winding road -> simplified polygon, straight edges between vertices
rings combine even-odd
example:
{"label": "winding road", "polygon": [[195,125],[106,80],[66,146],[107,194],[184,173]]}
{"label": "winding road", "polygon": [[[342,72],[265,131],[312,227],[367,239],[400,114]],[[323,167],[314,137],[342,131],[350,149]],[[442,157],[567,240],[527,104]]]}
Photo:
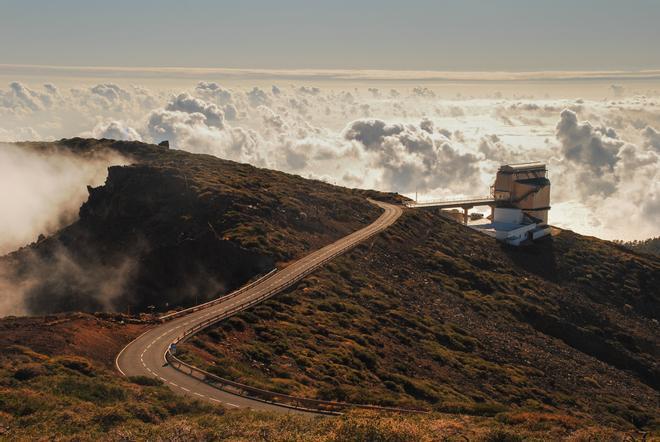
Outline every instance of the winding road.
{"label": "winding road", "polygon": [[163,323],[149,329],[126,346],[117,356],[115,361],[117,369],[125,376],[143,375],[158,378],[178,393],[213,402],[232,408],[247,408],[285,412],[301,412],[297,410],[236,395],[213,387],[196,378],[177,370],[166,363],[165,354],[171,344],[186,330],[203,323],[216,316],[220,317],[227,312],[243,306],[247,308],[251,306],[250,302],[269,293],[273,295],[289,286],[292,281],[297,281],[332,258],[344,252],[368,238],[392,225],[402,213],[402,208],[396,205],[370,200],[384,210],[380,217],[370,225],[342,238],[331,244],[317,250],[253,285],[233,297]]}

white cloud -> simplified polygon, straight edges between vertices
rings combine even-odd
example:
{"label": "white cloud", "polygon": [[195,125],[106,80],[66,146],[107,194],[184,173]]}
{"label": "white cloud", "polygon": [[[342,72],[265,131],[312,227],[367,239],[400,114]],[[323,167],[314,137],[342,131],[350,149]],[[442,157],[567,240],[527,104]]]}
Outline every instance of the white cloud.
{"label": "white cloud", "polygon": [[104,138],[118,140],[137,141],[141,141],[142,137],[137,130],[131,127],[126,122],[111,120],[113,121],[100,122],[93,128],[90,134],[92,138]]}
{"label": "white cloud", "polygon": [[[552,166],[555,170],[552,174],[560,179],[553,181],[553,198],[558,199],[557,209],[571,204],[589,209],[588,219],[577,219],[574,213],[558,210],[553,216],[565,226],[571,226],[571,219],[575,218],[575,225],[579,225],[582,232],[608,237],[644,237],[657,235],[657,220],[659,192],[658,177],[660,158],[651,145],[639,146],[623,140],[612,130],[604,127],[595,127],[587,122],[578,122],[577,116],[573,111],[563,110],[557,128],[557,138],[561,144],[560,149],[562,157],[554,159]],[[634,232],[622,227],[627,225],[634,226]],[[652,137],[652,130],[645,134]]]}
{"label": "white cloud", "polygon": [[90,90],[92,94],[97,95],[104,98],[110,102],[113,103],[124,100],[128,101],[131,97],[130,93],[119,86],[115,84],[107,83],[109,84],[100,84],[93,86]]}
{"label": "white cloud", "polygon": [[[553,183],[551,221],[580,224],[560,208],[581,205],[596,219],[588,232],[611,237],[638,237],[659,232],[643,218],[657,211],[657,156],[659,152],[660,94],[642,96],[627,85],[626,95],[612,102],[609,84],[602,85],[600,99],[535,98],[531,95],[508,90],[471,93],[429,83],[412,86],[334,85],[288,84],[284,87],[231,83],[231,87],[197,79],[179,88],[147,88],[136,84],[102,83],[91,86],[59,87],[50,83],[37,88],[18,83],[0,90],[0,139],[54,139],[78,135],[159,142],[168,139],[172,147],[214,155],[350,185],[412,193],[417,189],[422,197],[485,194],[499,163],[539,159],[548,162]],[[640,229],[605,212],[603,206],[613,211],[616,204],[623,204],[630,219],[639,220]]]}
{"label": "white cloud", "polygon": [[273,111],[273,110],[266,106],[259,106],[258,110],[261,112],[264,125],[267,127],[271,128],[278,132],[287,131],[288,127],[281,116]]}
{"label": "white cloud", "polygon": [[201,113],[191,113],[179,111],[174,111],[161,109],[152,111],[148,117],[147,129],[149,134],[153,141],[158,142],[165,140],[170,140],[176,142],[182,133],[189,133],[191,129],[197,128],[201,129],[208,128],[205,123],[207,118]]}
{"label": "white cloud", "polygon": [[455,149],[444,136],[434,138],[428,132],[413,125],[389,124],[384,121],[372,119],[355,121],[349,124],[344,133],[345,139],[359,142],[373,158],[372,166],[382,169],[381,185],[404,192],[412,192],[418,190],[428,191],[444,187],[455,187],[479,184],[477,157],[471,153],[462,154]]}
{"label": "white cloud", "polygon": [[203,81],[198,83],[195,89],[196,94],[202,98],[208,101],[214,102],[221,105],[225,105],[232,102],[232,95],[231,91],[226,89],[222,87],[217,83],[213,82],[205,82]]}
{"label": "white cloud", "polygon": [[252,90],[247,93],[248,100],[251,106],[256,107],[263,105],[270,105],[270,100],[266,92],[255,86]]}
{"label": "white cloud", "polygon": [[185,93],[181,93],[172,99],[167,105],[165,109],[169,111],[180,111],[193,114],[194,113],[200,113],[205,117],[207,126],[222,128],[224,123],[224,114],[220,108],[215,104],[209,103]]}
{"label": "white cloud", "polygon": [[423,87],[419,86],[421,87],[414,87],[412,91],[413,95],[424,98],[434,98],[435,96],[435,92],[427,87]]}
{"label": "white cloud", "polygon": [[427,118],[423,118],[421,122],[420,123],[420,128],[430,134],[433,134],[434,130],[434,122]]}
{"label": "white cloud", "polygon": [[0,142],[31,141],[40,140],[40,136],[33,128],[29,127],[21,127],[9,129],[5,129],[0,127]]}
{"label": "white cloud", "polygon": [[660,154],[660,133],[654,127],[647,126],[642,132],[644,139],[644,145],[655,150],[656,152]]}
{"label": "white cloud", "polygon": [[150,112],[148,119],[146,130],[153,141],[158,142],[168,139],[171,147],[198,153],[206,153],[215,155],[219,157],[261,165],[260,154],[257,150],[258,136],[254,131],[241,128],[234,128],[211,126],[207,124],[208,120],[204,114],[197,112],[191,113],[161,109]]}
{"label": "white cloud", "polygon": [[318,87],[312,87],[302,86],[297,89],[297,92],[304,94],[315,95],[319,95],[321,91]]}
{"label": "white cloud", "polygon": [[19,82],[14,81],[10,83],[7,91],[0,91],[0,107],[20,113],[27,113],[41,111],[46,109],[52,106],[54,97],[57,95],[57,90],[48,84],[44,86],[44,93],[34,90]]}
{"label": "white cloud", "polygon": [[567,160],[589,169],[599,175],[612,170],[618,159],[617,153],[623,142],[617,139],[617,136],[613,129],[592,126],[589,122],[578,122],[576,113],[565,108],[560,115],[561,119],[557,125],[557,137],[561,144],[562,153]]}

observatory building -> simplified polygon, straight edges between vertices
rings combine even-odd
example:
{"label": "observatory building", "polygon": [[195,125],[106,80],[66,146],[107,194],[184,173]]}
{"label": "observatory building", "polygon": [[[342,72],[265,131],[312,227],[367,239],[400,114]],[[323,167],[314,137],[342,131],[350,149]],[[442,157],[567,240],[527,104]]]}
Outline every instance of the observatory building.
{"label": "observatory building", "polygon": [[550,185],[545,164],[536,162],[504,165],[499,168],[494,184],[491,188],[491,195],[493,200],[492,207],[491,223],[470,225],[473,228],[512,245],[518,245],[526,241],[532,241],[550,234],[550,228],[547,223],[550,206]]}
{"label": "observatory building", "polygon": [[[441,212],[463,221],[467,226],[512,245],[519,245],[549,235],[551,231],[547,223],[550,206],[550,182],[545,164],[538,162],[502,165],[498,171],[489,196],[406,203],[409,208],[418,208],[453,209],[455,212]],[[478,206],[490,206],[492,210],[490,217],[470,224],[468,210]],[[462,208],[463,214],[455,211]]]}
{"label": "observatory building", "polygon": [[499,168],[494,185],[491,188],[491,194],[495,202],[495,207],[508,207],[520,209],[525,214],[547,224],[550,205],[550,182],[547,176],[547,170],[545,164],[536,162],[518,164],[504,165]]}

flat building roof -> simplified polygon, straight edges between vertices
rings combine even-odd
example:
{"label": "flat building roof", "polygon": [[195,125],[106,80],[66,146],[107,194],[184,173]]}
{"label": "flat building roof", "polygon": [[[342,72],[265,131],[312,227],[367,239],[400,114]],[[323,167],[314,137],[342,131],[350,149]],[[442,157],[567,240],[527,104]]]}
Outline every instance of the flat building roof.
{"label": "flat building roof", "polygon": [[504,165],[500,166],[499,171],[505,171],[509,172],[527,170],[534,170],[541,169],[545,170],[546,168],[545,164],[540,162],[528,162],[524,163],[520,163]]}

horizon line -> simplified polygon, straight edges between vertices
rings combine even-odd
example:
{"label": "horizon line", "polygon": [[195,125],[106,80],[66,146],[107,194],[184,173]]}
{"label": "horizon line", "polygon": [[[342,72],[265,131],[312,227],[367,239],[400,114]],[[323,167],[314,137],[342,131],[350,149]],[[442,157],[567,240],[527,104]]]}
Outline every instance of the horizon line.
{"label": "horizon line", "polygon": [[660,80],[660,69],[626,70],[576,70],[478,71],[362,69],[308,69],[304,68],[288,69],[202,67],[116,66],[78,66],[26,64],[0,64],[0,75],[17,74],[21,75],[54,74],[59,76],[138,77],[165,78],[198,78],[204,76],[214,75],[223,77],[253,79],[298,79],[336,81],[422,81],[433,82],[454,81],[477,82],[551,81],[626,80]]}

